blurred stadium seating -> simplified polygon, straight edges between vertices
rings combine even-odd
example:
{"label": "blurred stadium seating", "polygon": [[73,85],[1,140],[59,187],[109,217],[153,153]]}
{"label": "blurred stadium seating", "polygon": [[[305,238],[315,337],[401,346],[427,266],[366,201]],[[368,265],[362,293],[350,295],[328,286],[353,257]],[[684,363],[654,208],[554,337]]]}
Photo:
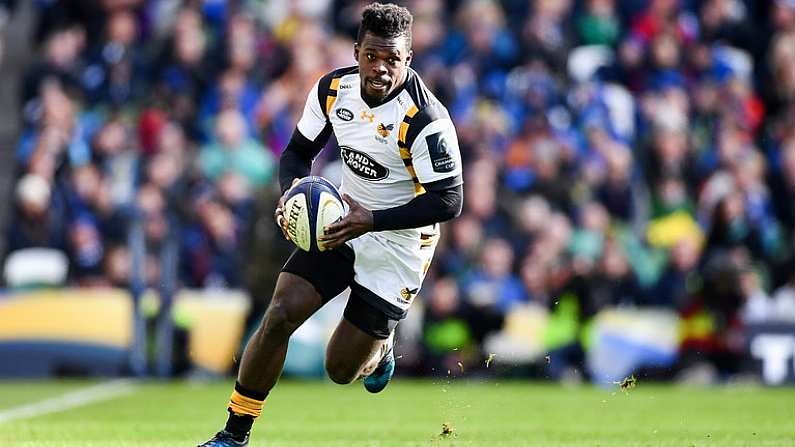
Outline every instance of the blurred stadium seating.
{"label": "blurred stadium seating", "polygon": [[[795,1],[756,2],[749,0],[411,0],[402,2],[415,13],[412,66],[449,109],[456,124],[465,165],[465,204],[463,216],[447,225],[418,304],[401,328],[401,372],[422,375],[461,367],[475,374],[500,374],[609,382],[634,372],[662,379],[714,381],[759,375],[765,358],[768,382],[792,379],[795,344],[769,349],[753,337],[795,333]],[[33,53],[19,59],[16,101],[5,101],[6,116],[19,118],[20,128],[5,171],[14,179],[5,189],[8,199],[3,276],[8,295],[0,298],[0,318],[27,296],[19,291],[47,287],[55,302],[105,289],[135,297],[136,310],[147,288],[166,294],[165,317],[150,319],[177,327],[164,336],[175,341],[182,322],[197,337],[200,317],[183,322],[169,297],[179,290],[206,291],[216,297],[204,303],[220,321],[238,326],[220,351],[167,374],[194,370],[228,372],[227,356],[266,307],[276,274],[291,246],[281,238],[270,216],[278,195],[274,171],[311,86],[327,69],[354,64],[352,46],[363,1],[332,0],[306,2],[243,0],[4,1],[0,5],[6,56],[31,46]],[[319,372],[313,358],[335,318],[326,316],[312,322],[292,349],[286,372],[311,375]],[[332,141],[316,162],[315,171],[335,181],[339,178],[338,150]],[[93,309],[82,314],[82,324],[93,325],[110,317]],[[786,360],[784,374],[769,371],[773,353]],[[230,318],[220,316],[225,296]],[[252,306],[240,304],[243,289]],[[28,26],[14,25],[26,13]]]}

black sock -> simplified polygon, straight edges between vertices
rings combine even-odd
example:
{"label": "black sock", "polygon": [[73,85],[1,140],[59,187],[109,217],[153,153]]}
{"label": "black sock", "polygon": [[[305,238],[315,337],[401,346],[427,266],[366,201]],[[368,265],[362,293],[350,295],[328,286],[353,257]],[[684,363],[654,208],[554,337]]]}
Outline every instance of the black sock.
{"label": "black sock", "polygon": [[[254,400],[255,405],[259,401],[256,409],[260,410],[269,392],[259,392],[245,388],[240,383],[235,382],[235,390],[230,401],[230,408],[228,408],[229,416],[224,430],[231,433],[236,440],[242,441],[249,433],[256,417],[254,417],[259,415],[259,410],[252,414],[240,414],[252,409],[250,400]],[[236,403],[241,413],[233,411]],[[236,402],[237,398],[242,401]]]}
{"label": "black sock", "polygon": [[236,439],[242,441],[245,437],[249,433],[254,422],[254,417],[247,415],[237,415],[230,410],[228,419],[226,423],[225,430],[233,434]]}

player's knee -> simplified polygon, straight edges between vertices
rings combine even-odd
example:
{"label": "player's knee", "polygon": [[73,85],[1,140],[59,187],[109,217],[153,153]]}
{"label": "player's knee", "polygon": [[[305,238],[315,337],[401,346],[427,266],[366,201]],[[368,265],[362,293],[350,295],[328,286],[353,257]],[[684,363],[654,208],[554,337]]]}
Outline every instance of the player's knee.
{"label": "player's knee", "polygon": [[260,330],[263,336],[270,338],[287,338],[300,326],[301,322],[291,318],[290,312],[288,308],[284,303],[285,299],[274,299],[267,311],[266,316],[261,326]]}
{"label": "player's knee", "polygon": [[353,368],[341,361],[327,358],[325,364],[326,371],[330,379],[337,384],[348,384],[352,382],[356,379],[358,372],[358,368]]}

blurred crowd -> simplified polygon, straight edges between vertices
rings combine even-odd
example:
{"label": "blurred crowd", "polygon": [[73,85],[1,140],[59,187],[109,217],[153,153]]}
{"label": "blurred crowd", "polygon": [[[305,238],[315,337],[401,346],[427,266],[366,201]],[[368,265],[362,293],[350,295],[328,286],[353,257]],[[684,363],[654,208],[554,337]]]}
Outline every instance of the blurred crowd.
{"label": "blurred crowd", "polygon": [[[582,328],[602,309],[618,306],[667,308],[682,315],[683,360],[692,352],[731,372],[744,348],[738,336],[745,325],[795,317],[795,0],[733,0],[412,0],[403,2],[414,14],[412,66],[450,111],[456,125],[465,166],[465,204],[462,216],[446,226],[423,292],[425,349],[430,365],[443,365],[450,347],[473,353],[513,310],[531,303],[548,309],[555,323]],[[61,250],[68,256],[70,284],[126,286],[130,281],[131,259],[127,234],[131,222],[141,222],[150,249],[170,238],[179,239],[179,283],[185,287],[244,287],[253,246],[283,257],[284,247],[270,218],[277,194],[275,175],[279,154],[289,139],[312,84],[329,69],[354,64],[352,47],[364,1],[160,0],[37,0],[36,62],[26,72],[20,93],[24,130],[16,148],[14,211],[7,230],[7,252],[39,246]],[[335,180],[341,169],[333,140],[318,159],[317,171]],[[581,363],[582,348],[577,338],[548,347],[565,363]],[[146,280],[155,285],[161,272],[155,255],[147,255]],[[277,261],[255,274],[273,277]]]}

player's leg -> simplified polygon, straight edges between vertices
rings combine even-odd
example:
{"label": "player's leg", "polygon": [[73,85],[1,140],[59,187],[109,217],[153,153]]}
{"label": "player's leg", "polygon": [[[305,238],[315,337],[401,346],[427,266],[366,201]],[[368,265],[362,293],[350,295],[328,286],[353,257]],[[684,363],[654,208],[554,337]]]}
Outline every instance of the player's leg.
{"label": "player's leg", "polygon": [[242,356],[237,381],[244,388],[266,393],[273,388],[281,373],[285,358],[289,338],[297,328],[326,302],[310,283],[301,277],[289,272],[282,272],[278,277],[273,299],[259,327],[249,340]]}
{"label": "player's leg", "polygon": [[237,381],[228,406],[229,417],[225,429],[202,446],[213,447],[247,445],[248,435],[255,418],[259,416],[267,396],[278,380],[284,364],[289,338],[298,327],[324,304],[347,288],[353,274],[353,252],[343,249],[325,253],[309,253],[296,250],[286,264],[278,278],[273,298],[260,325],[248,342],[242,357]]}
{"label": "player's leg", "polygon": [[395,367],[393,347],[394,341],[394,330],[397,324],[406,314],[420,287],[433,253],[433,244],[426,248],[418,241],[417,246],[401,245],[375,233],[368,233],[348,242],[355,253],[354,262],[355,281],[351,281],[351,292],[343,320],[337,328],[327,348],[326,368],[330,377],[337,383],[348,383],[364,375],[364,387],[371,392],[379,392],[390,382]]}
{"label": "player's leg", "polygon": [[249,340],[243,353],[236,384],[228,405],[229,416],[225,428],[203,446],[213,447],[246,445],[251,427],[254,421],[260,414],[266,398],[280,376],[285,360],[289,337],[300,325],[324,304],[322,297],[308,281],[292,273],[283,272],[279,275],[272,300],[259,327]]}
{"label": "player's leg", "polygon": [[352,382],[369,369],[373,369],[374,365],[381,359],[379,355],[386,340],[376,339],[351,324],[348,320],[342,319],[337,327],[327,348],[326,355],[326,371],[333,382],[340,384],[347,384]]}
{"label": "player's leg", "polygon": [[391,355],[392,344],[395,327],[398,321],[390,318],[380,310],[372,306],[360,296],[360,291],[355,287],[352,291],[342,319],[336,329],[328,345],[326,353],[326,369],[329,376],[334,382],[341,384],[347,384],[362,376],[369,376],[375,371],[385,358]]}

